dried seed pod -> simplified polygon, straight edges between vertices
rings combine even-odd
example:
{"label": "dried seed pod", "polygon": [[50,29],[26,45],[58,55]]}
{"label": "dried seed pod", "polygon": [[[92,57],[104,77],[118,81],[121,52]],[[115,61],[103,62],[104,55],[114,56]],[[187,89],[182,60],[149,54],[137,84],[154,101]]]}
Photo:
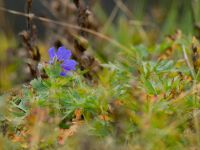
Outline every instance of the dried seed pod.
{"label": "dried seed pod", "polygon": [[[84,31],[80,30],[78,34],[79,35],[75,37],[74,44],[74,54],[76,59],[79,63],[82,69],[85,69],[89,71],[84,76],[90,80],[92,80],[95,75],[101,68],[100,63],[91,55],[87,53],[88,44],[87,37],[87,33]],[[89,28],[89,21],[88,17],[89,17],[91,13],[89,9],[82,4],[79,0],[74,0],[74,4],[76,5],[77,9],[77,22],[80,27],[85,28]]]}
{"label": "dried seed pod", "polygon": [[28,67],[29,67],[32,78],[34,78],[38,77],[38,63],[39,63],[41,59],[41,55],[40,54],[39,49],[36,44],[37,32],[36,33],[37,29],[35,25],[34,25],[32,21],[33,17],[32,17],[33,15],[31,14],[32,4],[33,1],[31,0],[27,0],[26,9],[27,14],[28,14],[31,16],[27,18],[27,27],[26,31],[23,31],[19,34],[22,38],[24,46],[26,50],[26,54],[29,61],[27,63]]}
{"label": "dried seed pod", "polygon": [[196,73],[198,73],[198,72],[200,68],[200,47],[199,43],[195,37],[193,37],[192,46],[192,56],[193,66]]}
{"label": "dried seed pod", "polygon": [[171,43],[170,46],[167,47],[164,51],[159,57],[158,59],[159,61],[164,60],[171,58],[175,49],[178,49],[176,48],[180,46],[176,43],[177,40],[181,38],[182,34],[180,30],[177,30],[175,34],[172,35],[168,35],[166,40]]}

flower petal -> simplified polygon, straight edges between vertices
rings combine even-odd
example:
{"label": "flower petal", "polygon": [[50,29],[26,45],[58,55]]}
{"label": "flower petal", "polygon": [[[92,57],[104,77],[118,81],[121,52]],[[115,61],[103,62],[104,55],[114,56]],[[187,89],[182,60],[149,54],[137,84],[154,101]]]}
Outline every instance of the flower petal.
{"label": "flower petal", "polygon": [[62,71],[64,72],[60,72],[60,76],[66,77],[64,76],[66,76],[66,72]]}
{"label": "flower petal", "polygon": [[61,48],[60,46],[57,52],[57,57],[59,61],[64,61],[70,58],[71,56],[71,51],[67,50],[63,45]]}
{"label": "flower petal", "polygon": [[48,50],[48,51],[50,59],[51,60],[53,60],[56,55],[55,48],[53,47]]}
{"label": "flower petal", "polygon": [[67,71],[74,70],[76,69],[77,62],[75,60],[69,59],[70,60],[65,60],[61,65],[62,68]]}

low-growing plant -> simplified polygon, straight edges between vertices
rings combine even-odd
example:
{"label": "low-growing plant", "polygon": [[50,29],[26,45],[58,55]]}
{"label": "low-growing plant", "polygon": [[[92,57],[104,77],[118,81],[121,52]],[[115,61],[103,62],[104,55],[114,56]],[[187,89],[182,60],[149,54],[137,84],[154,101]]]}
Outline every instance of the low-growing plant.
{"label": "low-growing plant", "polygon": [[[131,57],[114,62],[101,65],[103,69],[98,74],[98,80],[93,82],[83,76],[88,70],[81,70],[78,63],[70,58],[71,52],[63,47],[60,47],[56,53],[56,48],[51,48],[49,51],[50,62],[39,64],[39,70],[46,74],[47,78],[39,77],[33,80],[28,84],[23,85],[21,89],[14,94],[1,96],[1,119],[2,141],[6,141],[10,146],[15,145],[20,149],[24,148],[41,149],[81,149],[85,147],[92,149],[178,149],[188,149],[192,147],[198,149],[199,145],[199,108],[198,91],[199,87],[198,80],[198,73],[192,72],[193,68],[189,68],[188,63],[192,66],[191,61],[187,58],[193,53],[190,50],[190,55],[183,53],[179,55],[170,54],[172,55],[164,58],[165,52],[162,51],[162,43],[153,51],[157,53],[149,53],[148,47],[140,46],[130,49],[129,53],[135,55],[134,59]],[[167,48],[172,47],[174,51],[178,50],[181,51],[183,46],[189,50],[191,47],[183,42],[174,41],[169,43]],[[152,59],[156,54],[159,60]],[[123,57],[124,53],[119,53],[118,56]],[[131,64],[133,60],[136,64]]]}

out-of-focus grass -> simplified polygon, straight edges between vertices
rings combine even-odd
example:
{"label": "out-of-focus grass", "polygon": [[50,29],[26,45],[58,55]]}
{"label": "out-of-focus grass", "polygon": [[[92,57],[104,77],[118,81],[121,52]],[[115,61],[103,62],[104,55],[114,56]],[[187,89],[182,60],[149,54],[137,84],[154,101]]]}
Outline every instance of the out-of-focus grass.
{"label": "out-of-focus grass", "polygon": [[[6,34],[0,33],[0,39],[1,43],[0,48],[0,65],[1,69],[0,74],[0,90],[1,88],[0,92],[2,90],[4,90],[8,89],[12,87],[12,82],[10,78],[12,76],[10,76],[17,68],[16,69],[16,65],[14,62],[13,64],[9,64],[9,55],[7,50],[10,48],[16,47],[16,40],[13,38],[8,38],[4,35]],[[16,57],[15,59],[17,59]]]}
{"label": "out-of-focus grass", "polygon": [[2,43],[0,49],[1,54],[0,59],[1,60],[6,59],[6,54],[5,49],[7,49],[11,47],[16,47],[16,41],[14,37],[12,38],[13,37],[10,38],[6,37],[6,35],[2,33],[0,33],[0,39]]}

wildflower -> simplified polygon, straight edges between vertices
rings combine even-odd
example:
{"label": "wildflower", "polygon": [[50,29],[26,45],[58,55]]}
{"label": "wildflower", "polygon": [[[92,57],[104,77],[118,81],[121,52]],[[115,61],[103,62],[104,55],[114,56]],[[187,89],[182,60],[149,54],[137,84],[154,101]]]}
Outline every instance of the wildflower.
{"label": "wildflower", "polygon": [[70,58],[72,54],[71,55],[71,51],[67,50],[64,46],[60,47],[59,46],[57,53],[54,47],[50,48],[48,51],[50,59],[49,63],[52,64],[56,61],[58,61],[60,64],[62,71],[60,73],[61,76],[66,76],[69,71],[77,69],[75,68],[77,64],[77,62],[75,60],[71,59]]}

